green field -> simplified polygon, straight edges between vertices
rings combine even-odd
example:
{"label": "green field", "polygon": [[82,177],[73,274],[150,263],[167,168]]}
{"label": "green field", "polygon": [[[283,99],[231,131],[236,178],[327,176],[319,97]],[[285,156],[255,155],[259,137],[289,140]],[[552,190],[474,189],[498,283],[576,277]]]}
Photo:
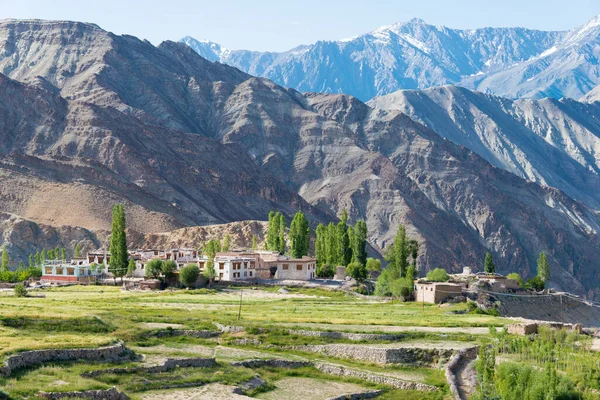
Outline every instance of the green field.
{"label": "green field", "polygon": [[[93,378],[82,378],[81,373],[92,370],[109,368],[107,364],[81,363],[55,363],[18,371],[9,378],[0,379],[0,386],[12,398],[35,398],[39,391],[61,391],[102,389],[114,386],[133,398],[201,398],[201,390],[213,390],[217,393],[225,386],[237,385],[259,374],[268,384],[259,390],[246,391],[245,395],[261,398],[289,397],[289,392],[298,392],[301,399],[303,390],[314,390],[304,395],[320,399],[336,390],[350,390],[357,387],[386,390],[382,398],[445,398],[449,396],[442,369],[434,367],[422,367],[379,365],[344,359],[334,359],[286,347],[313,344],[350,343],[348,339],[334,339],[293,335],[288,332],[291,328],[374,333],[406,332],[400,343],[403,347],[455,343],[475,344],[489,340],[488,326],[504,326],[509,320],[486,315],[465,314],[465,304],[451,305],[447,307],[356,298],[345,293],[313,289],[290,289],[284,294],[275,289],[182,290],[159,292],[125,292],[116,287],[94,286],[73,286],[31,293],[33,297],[17,298],[10,292],[0,292],[0,355],[1,359],[21,351],[48,348],[94,347],[122,341],[136,354],[136,358],[118,366],[158,365],[168,358],[215,357],[219,364],[213,368],[181,368],[161,374],[142,373],[119,375],[103,375]],[[295,360],[325,361],[361,370],[437,386],[439,390],[432,393],[401,391],[353,378],[340,378],[324,374],[312,367],[295,370],[270,368],[254,369],[230,366],[228,362],[255,358],[285,358]],[[164,328],[216,330],[214,322],[245,327],[245,332],[223,334],[217,338],[203,339],[184,337],[156,337],[153,333]],[[161,390],[167,385],[190,386],[184,389]],[[239,339],[254,340],[240,345]],[[369,344],[385,345],[386,341]],[[306,384],[305,379],[312,380],[313,384]]]}

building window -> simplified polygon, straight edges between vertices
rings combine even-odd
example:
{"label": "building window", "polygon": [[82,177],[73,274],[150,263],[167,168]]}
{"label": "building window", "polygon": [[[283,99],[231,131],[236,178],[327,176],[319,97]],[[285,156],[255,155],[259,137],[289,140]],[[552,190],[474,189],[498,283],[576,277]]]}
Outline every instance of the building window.
{"label": "building window", "polygon": [[303,268],[304,267],[300,264],[299,264],[297,265],[296,266],[297,270],[301,271]]}
{"label": "building window", "polygon": [[223,278],[223,273],[220,273],[219,276],[221,278]]}
{"label": "building window", "polygon": [[249,276],[252,277],[252,271],[249,271]]}
{"label": "building window", "polygon": [[222,270],[224,269],[224,263],[219,263],[219,269]]}
{"label": "building window", "polygon": [[288,270],[288,264],[283,264],[283,270]]}

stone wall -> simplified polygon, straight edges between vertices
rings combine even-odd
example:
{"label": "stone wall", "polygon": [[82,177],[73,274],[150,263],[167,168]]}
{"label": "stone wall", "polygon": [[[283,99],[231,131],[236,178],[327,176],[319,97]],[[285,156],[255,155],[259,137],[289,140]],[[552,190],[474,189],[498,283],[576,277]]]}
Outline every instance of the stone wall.
{"label": "stone wall", "polygon": [[156,337],[181,336],[191,337],[198,338],[213,338],[219,336],[222,332],[217,332],[205,330],[193,330],[171,329],[167,329],[163,330],[160,330],[154,333]]}
{"label": "stone wall", "polygon": [[354,333],[342,332],[320,331],[296,330],[289,330],[290,334],[313,337],[319,337],[335,339],[346,339],[356,341],[371,341],[375,340],[388,341],[397,341],[405,339],[408,336],[404,334],[374,334]]}
{"label": "stone wall", "polygon": [[313,363],[306,361],[297,361],[281,359],[252,359],[250,360],[246,360],[235,362],[230,363],[230,365],[235,366],[239,366],[249,368],[271,367],[278,368],[295,368],[308,367],[313,365]]}
{"label": "stone wall", "polygon": [[362,379],[377,384],[381,384],[398,389],[407,390],[430,391],[438,390],[436,386],[428,385],[423,383],[406,381],[388,376],[380,375],[364,371],[353,370],[342,366],[322,363],[318,363],[314,366],[320,371],[327,374],[344,377],[348,377]]}
{"label": "stone wall", "polygon": [[212,323],[218,328],[220,332],[225,333],[237,333],[245,331],[245,327],[241,326],[229,326],[225,325],[215,322]]}
{"label": "stone wall", "polygon": [[583,328],[582,324],[575,324],[558,322],[538,321],[533,321],[525,323],[513,324],[507,326],[508,333],[513,334],[524,336],[538,333],[539,327],[543,326],[548,327],[552,329],[565,329],[570,330],[576,332],[580,334],[583,332]]}
{"label": "stone wall", "polygon": [[361,400],[372,399],[377,397],[383,394],[383,390],[375,390],[373,391],[369,391],[358,393],[349,394],[345,394],[340,396],[333,397],[326,400]]}
{"label": "stone wall", "polygon": [[514,324],[508,325],[507,330],[509,334],[512,334],[524,336],[537,333],[538,325],[534,323],[529,323],[531,324],[522,323],[524,324]]}
{"label": "stone wall", "polygon": [[124,342],[113,345],[99,348],[59,349],[52,349],[27,351],[8,357],[4,364],[0,369],[0,376],[10,376],[14,370],[30,367],[48,362],[63,361],[77,361],[81,360],[90,361],[102,361],[106,362],[119,360],[130,351],[124,345]]}
{"label": "stone wall", "polygon": [[398,364],[421,365],[431,365],[450,358],[455,351],[451,349],[436,349],[409,347],[390,348],[374,347],[358,345],[328,344],[330,345],[317,345],[299,346],[295,347],[296,350],[305,351],[336,357],[348,359],[353,359],[380,364]]}
{"label": "stone wall", "polygon": [[79,398],[93,400],[126,400],[130,398],[124,394],[120,392],[115,388],[113,388],[106,390],[72,391],[73,392],[41,392],[37,395],[43,399],[57,400],[58,399],[66,399]]}
{"label": "stone wall", "polygon": [[445,373],[446,379],[449,385],[451,393],[454,399],[455,400],[464,400],[461,395],[459,390],[459,386],[458,377],[459,369],[462,363],[467,362],[476,358],[478,352],[479,346],[469,348],[460,350],[451,358],[446,368]]}
{"label": "stone wall", "polygon": [[80,376],[87,377],[93,377],[105,374],[129,374],[141,372],[154,373],[160,373],[169,371],[178,368],[209,368],[217,366],[216,360],[213,358],[185,358],[183,359],[167,359],[163,364],[154,366],[144,367],[115,368],[100,370],[96,370],[84,373]]}

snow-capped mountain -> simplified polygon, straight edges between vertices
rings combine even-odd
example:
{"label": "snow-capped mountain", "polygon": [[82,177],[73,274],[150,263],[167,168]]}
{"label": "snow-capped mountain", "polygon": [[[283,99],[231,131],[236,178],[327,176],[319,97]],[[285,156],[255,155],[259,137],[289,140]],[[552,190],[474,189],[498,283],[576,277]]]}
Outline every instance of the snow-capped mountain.
{"label": "snow-capped mountain", "polygon": [[268,78],[279,84],[305,92],[344,93],[366,100],[402,89],[420,89],[449,84],[455,84],[512,98],[525,97],[570,97],[579,98],[600,83],[598,55],[600,48],[600,16],[585,25],[567,32],[540,31],[521,28],[489,28],[462,30],[430,25],[419,19],[382,27],[366,34],[337,41],[322,41],[279,53],[226,49],[215,43],[187,37],[181,40],[205,58],[234,66],[251,74]]}

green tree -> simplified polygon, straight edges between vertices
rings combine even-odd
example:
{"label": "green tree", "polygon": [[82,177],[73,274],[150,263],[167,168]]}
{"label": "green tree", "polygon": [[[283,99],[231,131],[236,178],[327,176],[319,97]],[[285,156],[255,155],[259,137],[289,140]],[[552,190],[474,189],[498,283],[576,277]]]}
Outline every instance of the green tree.
{"label": "green tree", "polygon": [[489,274],[494,274],[495,272],[495,267],[492,256],[490,252],[487,252],[486,255],[484,265],[484,271]]}
{"label": "green tree", "polygon": [[358,262],[365,266],[367,258],[366,246],[367,238],[367,226],[364,221],[358,220],[354,227],[352,237],[353,237],[352,254],[354,262]]}
{"label": "green tree", "polygon": [[547,259],[546,255],[543,251],[539,256],[538,260],[537,269],[537,274],[544,283],[545,283],[549,280],[550,276],[550,268]]}
{"label": "green tree", "polygon": [[177,268],[177,264],[172,260],[166,260],[162,265],[161,270],[163,277],[164,275],[165,282],[169,282],[168,281],[176,270]]}
{"label": "green tree", "polygon": [[446,270],[442,268],[437,268],[432,270],[427,273],[426,278],[428,281],[437,282],[447,282],[450,278]]}
{"label": "green tree", "polygon": [[35,266],[40,267],[44,261],[41,257],[40,253],[38,252],[36,252],[34,257],[35,265]]}
{"label": "green tree", "polygon": [[252,247],[250,247],[254,250],[257,250],[258,246],[257,245],[257,240],[256,235],[253,235],[252,238]]}
{"label": "green tree", "polygon": [[373,258],[367,258],[366,264],[366,268],[369,273],[372,277],[381,271],[381,260]]}
{"label": "green tree", "polygon": [[316,229],[315,250],[315,257],[317,261],[317,266],[319,267],[323,265],[327,262],[327,228],[323,224],[319,224]]}
{"label": "green tree", "polygon": [[74,257],[76,258],[80,258],[81,256],[81,248],[79,243],[77,243],[74,250]]}
{"label": "green tree", "polygon": [[289,239],[290,237],[290,251],[293,258],[300,258],[308,254],[310,231],[307,219],[301,211],[298,211],[295,215],[290,226]]}
{"label": "green tree", "polygon": [[224,252],[228,252],[230,249],[230,235],[227,233],[225,236],[225,238],[223,246],[223,250]]}
{"label": "green tree", "polygon": [[199,267],[195,264],[187,264],[181,268],[179,276],[179,280],[182,285],[189,289],[194,285],[199,276],[200,272]]}
{"label": "green tree", "polygon": [[280,254],[285,254],[286,250],[286,244],[285,233],[287,225],[284,215],[280,214],[279,215],[279,219],[278,240],[278,246],[277,250],[278,250]]}
{"label": "green tree", "polygon": [[210,258],[209,258],[203,271],[204,278],[205,277],[208,281],[208,286],[210,287],[212,283],[217,276],[217,273],[215,269],[214,263],[214,259]]}
{"label": "green tree", "polygon": [[367,277],[367,270],[365,266],[359,262],[353,262],[347,265],[346,272],[348,276],[350,276],[356,280],[360,282],[365,280]]}
{"label": "green tree", "polygon": [[[53,257],[52,258],[48,257],[46,253],[46,249],[42,249],[41,253],[39,255],[39,261],[41,262],[36,263],[38,266],[45,262],[46,259],[52,259]],[[37,256],[37,253],[36,254]]]}
{"label": "green tree", "polygon": [[268,224],[266,241],[265,245],[267,250],[278,251],[280,246],[279,245],[279,215],[281,214],[270,211],[268,218]]}
{"label": "green tree", "polygon": [[327,227],[326,234],[326,247],[325,251],[326,257],[326,264],[327,264],[333,267],[339,265],[339,261],[337,257],[339,253],[338,247],[339,241],[337,235],[337,229],[334,223],[330,222]]}
{"label": "green tree", "polygon": [[109,263],[109,272],[111,272],[115,278],[118,277],[122,277],[127,273],[128,265],[128,255],[125,230],[126,226],[124,207],[121,203],[113,206],[112,215],[112,223],[110,245],[110,251],[111,255]]}
{"label": "green tree", "polygon": [[5,243],[2,247],[2,253],[1,257],[0,270],[8,270],[9,262],[9,252],[8,252],[6,244]]}
{"label": "green tree", "polygon": [[46,260],[54,260],[55,258],[54,254],[54,250],[53,249],[49,249],[46,253],[46,255],[45,257],[41,257],[42,262],[44,262]]}
{"label": "green tree", "polygon": [[56,247],[54,251],[54,258],[55,260],[59,260],[61,255],[61,251],[59,247]]}
{"label": "green tree", "polygon": [[341,219],[337,226],[337,237],[339,241],[338,248],[338,252],[337,258],[340,262],[340,265],[346,266],[353,261],[353,250],[350,241],[347,222],[348,220],[348,215],[346,210],[343,210]]}
{"label": "green tree", "polygon": [[404,277],[408,266],[408,241],[404,225],[400,225],[395,239],[394,246],[394,258],[396,267],[398,270],[400,277]]}
{"label": "green tree", "polygon": [[157,279],[161,276],[162,272],[163,261],[159,259],[151,259],[146,265],[145,270],[146,268],[145,273],[146,277],[150,278]]}
{"label": "green tree", "polygon": [[67,257],[66,252],[66,248],[62,248],[61,251],[61,259],[64,261],[66,261]]}
{"label": "green tree", "polygon": [[136,263],[134,259],[133,258],[129,260],[128,265],[127,274],[129,277],[133,277],[136,269]]}
{"label": "green tree", "polygon": [[35,266],[34,261],[34,256],[33,254],[29,254],[28,260],[29,266],[29,268],[33,268]]}
{"label": "green tree", "polygon": [[27,291],[25,287],[21,282],[14,287],[14,293],[15,297],[26,297],[27,295]]}

